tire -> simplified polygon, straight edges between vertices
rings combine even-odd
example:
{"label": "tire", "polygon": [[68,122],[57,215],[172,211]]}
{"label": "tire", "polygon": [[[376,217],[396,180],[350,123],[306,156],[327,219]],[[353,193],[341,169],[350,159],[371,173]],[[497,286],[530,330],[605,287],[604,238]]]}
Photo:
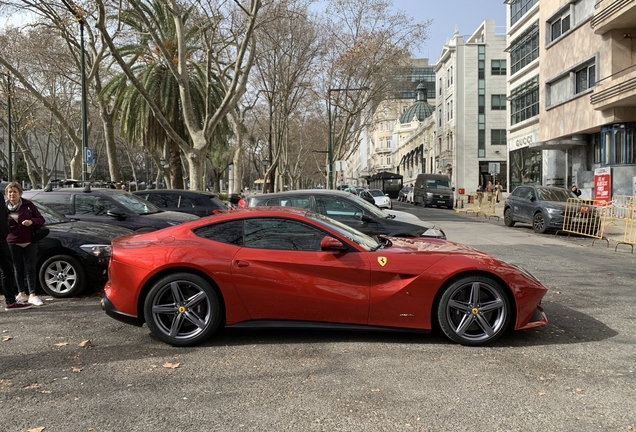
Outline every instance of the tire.
{"label": "tire", "polygon": [[504,214],[504,222],[505,226],[509,227],[513,227],[515,225],[515,221],[513,220],[511,207],[505,209]]}
{"label": "tire", "polygon": [[466,346],[482,346],[493,342],[504,334],[508,328],[511,314],[511,309],[509,300],[505,290],[497,282],[490,278],[482,276],[468,276],[456,281],[446,288],[440,300],[437,312],[438,324],[446,336],[453,341]]}
{"label": "tire", "polygon": [[533,217],[532,224],[533,230],[537,233],[542,234],[546,232],[547,230],[547,225],[544,217],[542,213],[541,212],[537,212]]}
{"label": "tire", "polygon": [[160,340],[173,346],[190,346],[198,344],[212,336],[219,326],[221,318],[221,311],[219,298],[214,288],[202,277],[188,273],[176,273],[160,279],[150,290],[144,304],[145,319],[149,329]]}
{"label": "tire", "polygon": [[45,260],[39,268],[39,281],[42,288],[47,294],[57,298],[64,298],[73,297],[79,294],[84,290],[86,283],[86,278],[84,269],[77,259],[69,255],[55,255]]}
{"label": "tire", "polygon": [[392,209],[392,201],[389,201],[388,209]]}

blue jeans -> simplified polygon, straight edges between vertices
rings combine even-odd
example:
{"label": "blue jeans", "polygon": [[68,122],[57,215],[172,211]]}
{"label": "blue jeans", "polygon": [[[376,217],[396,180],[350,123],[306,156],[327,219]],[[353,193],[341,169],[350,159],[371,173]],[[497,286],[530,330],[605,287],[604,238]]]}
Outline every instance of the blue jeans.
{"label": "blue jeans", "polygon": [[16,290],[15,283],[15,273],[13,265],[11,262],[11,253],[9,247],[6,242],[0,242],[0,276],[2,283],[2,288],[5,299],[5,303],[8,305],[15,303]]}
{"label": "blue jeans", "polygon": [[25,272],[26,274],[26,282],[28,289],[28,293],[35,295],[36,291],[37,278],[36,277],[36,265],[37,243],[30,243],[24,247],[19,246],[16,244],[8,244],[13,258],[13,264],[15,272],[17,287],[19,292],[24,292],[25,278]]}

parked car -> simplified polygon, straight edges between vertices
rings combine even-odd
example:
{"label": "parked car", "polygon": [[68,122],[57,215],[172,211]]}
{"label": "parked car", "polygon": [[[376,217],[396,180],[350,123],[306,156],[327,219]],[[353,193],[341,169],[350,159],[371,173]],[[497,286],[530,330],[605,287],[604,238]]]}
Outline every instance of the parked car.
{"label": "parked car", "polygon": [[404,186],[398,193],[398,201],[402,202],[406,202],[407,197],[408,193],[412,190],[412,187],[408,186]]}
{"label": "parked car", "polygon": [[310,189],[306,190],[287,191],[278,193],[254,195],[248,198],[247,207],[278,206],[288,206],[302,208],[327,216],[371,236],[376,235],[386,235],[400,237],[427,237],[446,238],[444,231],[432,224],[428,224],[411,215],[409,217],[401,216],[404,220],[399,220],[392,214],[396,212],[387,213],[357,196],[343,191]]}
{"label": "parked car", "polygon": [[46,225],[50,231],[49,235],[38,242],[38,251],[36,269],[40,286],[48,295],[61,298],[77,296],[89,285],[101,288],[107,279],[107,268],[109,260],[112,240],[116,237],[132,233],[131,230],[107,224],[71,220],[36,201],[33,201],[44,218]]}
{"label": "parked car", "polygon": [[115,239],[102,306],[110,317],[140,326],[144,323],[159,340],[175,346],[195,345],[209,338],[221,327],[279,326],[341,328],[430,331],[437,325],[450,340],[464,345],[477,346],[492,343],[510,329],[528,329],[546,324],[547,320],[540,303],[548,289],[526,271],[468,246],[439,239],[424,241],[386,237],[373,238],[324,216],[301,209],[279,207],[263,209],[245,209],[220,214],[151,233],[133,234]]}
{"label": "parked car", "polygon": [[391,198],[380,189],[368,189],[369,193],[373,196],[375,203],[379,208],[392,209],[392,205]]}
{"label": "parked car", "polygon": [[[577,195],[569,189],[559,187],[549,186],[522,185],[517,187],[506,199],[504,206],[504,224],[510,228],[518,222],[531,224],[534,231],[538,233],[544,233],[549,230],[558,230],[563,228],[564,214],[568,199],[578,199]],[[601,221],[596,211],[582,213],[577,215],[580,224],[588,226],[590,225],[598,227]],[[594,218],[591,222],[588,218]]]}
{"label": "parked car", "polygon": [[134,231],[140,230],[145,231],[160,229],[195,219],[199,217],[185,213],[161,210],[151,203],[126,191],[108,188],[73,187],[69,188],[44,189],[25,191],[23,196],[28,199],[37,201],[65,216],[72,219],[93,222],[105,223],[130,229]]}
{"label": "parked car", "polygon": [[150,202],[162,210],[175,211],[187,213],[201,217],[210,215],[217,211],[224,210],[228,210],[228,206],[221,200],[217,194],[211,192],[173,189],[143,190],[132,193]]}

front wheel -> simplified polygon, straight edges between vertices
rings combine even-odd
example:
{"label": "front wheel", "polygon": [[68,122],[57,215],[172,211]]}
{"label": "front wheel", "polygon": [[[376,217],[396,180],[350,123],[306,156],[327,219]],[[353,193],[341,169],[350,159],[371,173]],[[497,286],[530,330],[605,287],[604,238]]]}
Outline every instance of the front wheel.
{"label": "front wheel", "polygon": [[542,213],[540,212],[539,212],[534,215],[532,225],[535,232],[538,233],[542,234],[546,232],[547,230],[547,225],[544,217]]}
{"label": "front wheel", "polygon": [[514,222],[512,214],[512,210],[511,208],[507,208],[504,212],[504,222],[505,226],[509,227],[513,227],[515,224],[515,220]]}
{"label": "front wheel", "polygon": [[504,334],[508,326],[511,313],[510,302],[503,287],[493,279],[481,276],[467,276],[451,284],[444,292],[438,305],[437,316],[440,327],[446,336],[455,342],[469,346],[479,346],[491,343]]}
{"label": "front wheel", "polygon": [[45,260],[39,268],[39,279],[41,287],[47,294],[57,298],[63,298],[74,297],[84,290],[86,279],[84,269],[77,259],[68,255],[55,255]]}
{"label": "front wheel", "polygon": [[219,326],[221,317],[219,297],[213,287],[202,277],[188,273],[177,273],[165,277],[157,282],[149,292],[144,305],[144,311],[147,324],[151,332],[162,341],[174,346],[190,346],[198,344],[211,336]]}

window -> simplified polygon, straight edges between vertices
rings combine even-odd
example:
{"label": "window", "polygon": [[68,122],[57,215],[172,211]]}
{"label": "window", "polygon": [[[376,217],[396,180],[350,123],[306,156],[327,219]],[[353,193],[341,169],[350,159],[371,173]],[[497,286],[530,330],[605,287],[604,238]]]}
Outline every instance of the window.
{"label": "window", "polygon": [[214,224],[198,228],[193,231],[195,235],[211,240],[228,244],[233,244],[241,247],[243,243],[243,220],[238,221],[233,221]]}
{"label": "window", "polygon": [[501,75],[505,76],[507,73],[507,62],[504,58],[504,60],[491,60],[491,75]]}
{"label": "window", "polygon": [[539,0],[516,0],[510,2],[510,25],[513,25],[523,17]]}
{"label": "window", "polygon": [[388,156],[386,158],[386,164],[389,165],[391,164],[391,158],[392,157]]}
{"label": "window", "polygon": [[595,64],[590,64],[575,72],[575,76],[576,84],[575,93],[577,94],[595,86],[596,81],[595,74]]}
{"label": "window", "polygon": [[506,145],[507,138],[506,137],[506,129],[491,129],[491,145]]}
{"label": "window", "polygon": [[257,218],[244,220],[244,243],[245,247],[266,249],[285,250],[312,251],[321,251],[320,242],[325,235],[322,231],[302,222],[292,220],[277,218]]}
{"label": "window", "polygon": [[514,74],[539,57],[539,23],[537,20],[533,25],[529,27],[526,33],[511,43],[510,51],[511,65],[511,74]]}
{"label": "window", "polygon": [[75,197],[75,214],[83,215],[106,216],[109,210],[118,210],[117,206],[110,201],[101,197],[94,195],[83,195],[77,194]]}
{"label": "window", "polygon": [[511,125],[513,125],[536,116],[539,114],[539,85],[538,76],[536,76],[511,91],[510,99],[511,101],[510,107]]}
{"label": "window", "polygon": [[494,110],[506,110],[506,95],[493,95],[495,94],[491,95],[491,109]]}
{"label": "window", "polygon": [[558,18],[550,23],[551,37],[551,41],[558,39],[562,35],[567,32],[570,28],[570,21],[569,8],[566,14]]}
{"label": "window", "polygon": [[67,215],[71,214],[71,194],[45,193],[47,192],[39,194],[35,197],[33,199],[45,205],[63,215]]}
{"label": "window", "polygon": [[613,165],[636,164],[636,150],[634,137],[636,128],[636,123],[622,123],[603,127],[600,136],[600,153],[599,157],[601,161],[602,165]]}
{"label": "window", "polygon": [[386,148],[389,149],[391,148],[391,141],[390,137],[386,137]]}

